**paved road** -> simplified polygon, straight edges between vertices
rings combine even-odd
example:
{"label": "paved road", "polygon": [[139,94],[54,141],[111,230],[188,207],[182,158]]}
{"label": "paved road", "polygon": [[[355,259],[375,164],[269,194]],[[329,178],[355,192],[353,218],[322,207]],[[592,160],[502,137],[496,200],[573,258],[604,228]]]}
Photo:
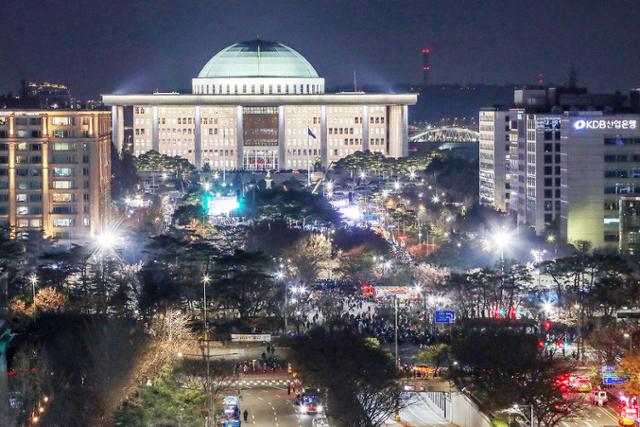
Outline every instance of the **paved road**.
{"label": "paved road", "polygon": [[249,410],[249,420],[242,426],[253,427],[311,427],[312,416],[297,414],[292,403],[292,397],[287,395],[286,386],[274,386],[261,386],[249,388],[242,391],[241,411]]}
{"label": "paved road", "polygon": [[421,395],[420,393],[411,393],[411,404],[400,412],[401,419],[413,426],[418,427],[453,427],[453,424],[449,423],[436,413],[426,401],[426,397]]}
{"label": "paved road", "polygon": [[566,421],[562,421],[559,425],[562,427],[601,427],[618,426],[618,418],[615,411],[608,407],[600,407],[589,405],[577,418]]}

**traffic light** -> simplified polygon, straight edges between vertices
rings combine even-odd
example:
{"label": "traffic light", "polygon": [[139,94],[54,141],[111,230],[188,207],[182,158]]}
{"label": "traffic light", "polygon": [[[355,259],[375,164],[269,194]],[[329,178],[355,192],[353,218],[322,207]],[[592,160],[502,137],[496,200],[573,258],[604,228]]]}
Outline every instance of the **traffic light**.
{"label": "traffic light", "polygon": [[543,340],[539,340],[538,343],[538,347],[543,348],[545,347],[545,341]]}
{"label": "traffic light", "polygon": [[557,347],[559,348],[563,348],[565,343],[561,340],[560,339],[557,343]]}
{"label": "traffic light", "polygon": [[545,330],[548,331],[551,329],[551,322],[548,320],[546,320],[544,326]]}

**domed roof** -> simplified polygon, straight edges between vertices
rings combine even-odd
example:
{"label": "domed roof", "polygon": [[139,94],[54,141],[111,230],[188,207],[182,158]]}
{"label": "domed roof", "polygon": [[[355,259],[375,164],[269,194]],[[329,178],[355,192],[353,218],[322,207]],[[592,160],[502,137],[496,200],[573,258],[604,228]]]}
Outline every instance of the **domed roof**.
{"label": "domed roof", "polygon": [[279,43],[259,39],[234,44],[222,50],[210,59],[200,72],[198,78],[258,77],[282,77],[305,78],[319,78],[317,72],[305,58],[292,48]]}

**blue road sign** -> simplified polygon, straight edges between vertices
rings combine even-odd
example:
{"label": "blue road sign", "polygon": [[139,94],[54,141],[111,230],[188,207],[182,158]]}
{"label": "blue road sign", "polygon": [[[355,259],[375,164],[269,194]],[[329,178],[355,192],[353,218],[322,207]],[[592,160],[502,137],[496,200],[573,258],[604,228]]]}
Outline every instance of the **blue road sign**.
{"label": "blue road sign", "polygon": [[603,384],[606,385],[620,385],[624,383],[625,382],[624,378],[623,378],[616,376],[608,376],[603,378]]}
{"label": "blue road sign", "polygon": [[455,310],[450,309],[452,310],[439,310],[435,311],[435,323],[446,324],[451,324],[455,323]]}

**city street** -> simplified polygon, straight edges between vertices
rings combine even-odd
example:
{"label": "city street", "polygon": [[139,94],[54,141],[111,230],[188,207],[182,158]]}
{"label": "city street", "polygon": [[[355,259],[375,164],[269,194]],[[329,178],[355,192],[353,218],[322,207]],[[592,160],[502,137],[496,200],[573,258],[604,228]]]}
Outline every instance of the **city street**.
{"label": "city street", "polygon": [[292,400],[292,396],[288,396],[286,386],[257,386],[257,387],[245,389],[242,392],[241,411],[248,410],[249,414],[248,421],[242,425],[260,427],[303,427],[312,425],[312,416],[296,414]]}
{"label": "city street", "polygon": [[559,425],[563,427],[606,427],[618,425],[618,418],[616,413],[609,407],[601,407],[590,405],[576,418],[568,421],[562,421]]}
{"label": "city street", "polygon": [[411,426],[418,427],[453,427],[454,425],[449,423],[436,413],[427,402],[427,398],[419,393],[414,393],[412,397],[411,404],[406,408],[400,411],[400,415],[403,422],[409,423]]}

